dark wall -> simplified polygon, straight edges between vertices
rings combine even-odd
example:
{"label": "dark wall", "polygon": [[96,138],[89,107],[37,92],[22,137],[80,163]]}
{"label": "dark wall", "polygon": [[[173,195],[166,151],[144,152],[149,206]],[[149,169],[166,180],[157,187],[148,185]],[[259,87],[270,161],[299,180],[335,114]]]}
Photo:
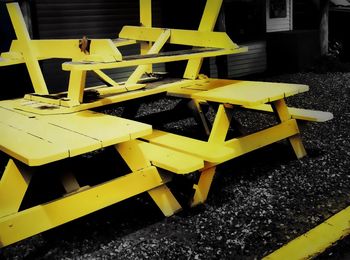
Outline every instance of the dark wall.
{"label": "dark wall", "polygon": [[293,26],[294,30],[310,30],[319,29],[319,23],[320,19],[319,15],[319,11],[313,0],[294,0],[293,3]]}
{"label": "dark wall", "polygon": [[329,35],[331,46],[336,42],[340,44],[340,54],[339,58],[343,61],[349,62],[350,60],[350,35],[348,26],[350,25],[350,7],[348,11],[343,11],[331,10],[329,14]]}
{"label": "dark wall", "polygon": [[[9,99],[13,98],[22,97],[26,93],[34,92],[25,64],[20,64],[16,65],[0,67],[1,88],[0,95],[0,99]],[[10,45],[13,39],[15,39],[15,34],[7,10],[5,3],[0,3],[0,42],[0,53],[9,51]]]}
{"label": "dark wall", "polygon": [[319,30],[296,30],[292,31],[269,33],[267,40],[267,62],[268,72],[271,74],[302,71],[310,69],[315,63],[320,56]]}
{"label": "dark wall", "polygon": [[[178,1],[160,0],[162,15],[162,27],[167,28],[185,29],[196,30],[198,29],[203,11],[205,6],[206,0],[176,0]],[[173,77],[182,77],[186,67],[187,61],[179,61],[175,62],[166,63],[166,71]],[[164,49],[166,51],[175,51],[179,50],[188,49],[188,46],[172,45],[167,45]],[[208,68],[207,61],[202,67],[202,73],[208,74],[207,72]]]}
{"label": "dark wall", "polygon": [[234,42],[239,43],[252,41],[261,40],[265,39],[266,33],[266,22],[265,1],[259,0],[252,0],[248,1],[244,0],[232,0],[228,1],[224,1],[225,14],[226,20],[226,29],[228,34]]}
{"label": "dark wall", "polygon": [[293,0],[293,31],[269,33],[267,35],[267,58],[268,72],[272,74],[290,72],[295,72],[307,70],[311,68],[319,58],[321,54],[320,45],[320,34],[319,30],[320,16],[319,11],[313,0]]}

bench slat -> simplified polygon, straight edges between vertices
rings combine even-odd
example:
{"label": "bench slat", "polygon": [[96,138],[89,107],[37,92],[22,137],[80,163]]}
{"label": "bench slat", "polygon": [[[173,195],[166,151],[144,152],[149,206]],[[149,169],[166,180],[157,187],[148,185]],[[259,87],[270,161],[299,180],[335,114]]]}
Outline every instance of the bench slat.
{"label": "bench slat", "polygon": [[[315,110],[305,109],[300,108],[288,107],[289,112],[294,119],[309,121],[318,122],[325,122],[330,120],[333,118],[333,114],[329,112]],[[273,112],[272,108],[270,105],[264,104],[263,105],[255,106],[248,106],[244,108],[268,112]]]}
{"label": "bench slat", "polygon": [[138,140],[138,144],[141,149],[146,157],[150,160],[153,165],[158,167],[172,172],[178,174],[187,174],[203,168],[204,164],[203,160],[202,160],[197,157],[177,151],[164,147],[150,143],[139,141]]}
{"label": "bench slat", "polygon": [[220,163],[225,161],[231,158],[234,154],[235,150],[224,145],[216,144],[212,144],[207,142],[194,139],[170,133],[165,132],[158,130],[153,130],[153,134],[142,137],[142,138],[152,143],[167,147],[175,150],[190,154],[212,163]]}

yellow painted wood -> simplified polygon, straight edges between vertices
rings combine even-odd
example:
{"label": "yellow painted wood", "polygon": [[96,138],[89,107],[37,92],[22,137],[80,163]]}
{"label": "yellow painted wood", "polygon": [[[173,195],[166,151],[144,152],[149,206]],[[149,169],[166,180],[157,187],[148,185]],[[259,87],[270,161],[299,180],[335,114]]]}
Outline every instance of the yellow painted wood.
{"label": "yellow painted wood", "polygon": [[119,47],[129,45],[136,44],[136,41],[134,40],[126,39],[119,38],[112,40],[113,44],[117,47]]}
{"label": "yellow painted wood", "polygon": [[[316,122],[325,122],[330,120],[333,119],[333,114],[329,112],[315,110],[298,108],[290,107],[288,107],[289,114],[290,114],[292,118],[300,120]],[[245,107],[245,108],[262,111],[269,112],[273,112],[272,106],[265,104],[262,105],[254,106],[253,107],[249,106]]]}
{"label": "yellow painted wood", "polygon": [[55,145],[33,135],[31,135],[23,131],[10,126],[6,125],[1,122],[0,127],[1,135],[0,150],[13,157],[30,166],[35,166],[45,164],[50,162],[57,161],[69,157],[69,151],[64,147]]}
{"label": "yellow painted wood", "polygon": [[117,86],[120,85],[116,82],[106,74],[103,71],[99,70],[94,70],[93,72],[104,81],[111,85],[112,86]]}
{"label": "yellow painted wood", "polygon": [[[160,35],[153,45],[147,52],[147,54],[154,54],[159,53],[162,48],[170,36],[170,30],[164,30]],[[139,65],[130,76],[127,80],[126,83],[127,84],[136,84],[141,78],[144,73],[149,71],[149,65]]]}
{"label": "yellow painted wood", "polygon": [[35,92],[39,94],[48,94],[48,90],[36,56],[38,50],[31,44],[31,40],[24,20],[18,3],[7,3],[6,6],[17,38],[20,42],[20,48],[30,76]]}
{"label": "yellow painted wood", "polygon": [[295,119],[291,119],[280,124],[243,137],[231,139],[225,142],[225,145],[210,145],[205,142],[177,135],[157,130],[153,131],[152,135],[141,137],[145,139],[153,143],[174,149],[186,153],[192,154],[209,162],[220,163],[260,148],[295,135],[299,132],[296,121]]}
{"label": "yellow painted wood", "polygon": [[299,130],[298,129],[297,124],[295,119],[291,119],[275,126],[271,127],[249,135],[242,137],[229,140],[225,143],[227,147],[230,147],[236,151],[232,157],[233,158],[240,156],[244,154],[276,142],[297,134]]}
{"label": "yellow painted wood", "polygon": [[[39,163],[38,161],[39,157],[34,157],[35,154],[39,155],[43,155],[43,160],[40,164],[48,163],[45,158],[45,148],[50,147],[51,152],[57,151],[60,159],[62,152],[71,157],[98,149],[102,148],[101,141],[95,138],[87,136],[76,131],[72,131],[66,128],[51,124],[39,117],[29,117],[1,108],[0,109],[0,122],[2,123],[0,128],[1,136],[0,138],[3,150],[11,148],[12,156],[25,163],[31,165]],[[14,146],[22,140],[21,138],[27,142],[26,146],[24,143],[17,148]],[[55,159],[55,156],[51,155],[47,160]],[[12,154],[16,152],[16,156]]]}
{"label": "yellow painted wood", "polygon": [[140,0],[140,23],[142,26],[146,26],[151,27],[152,25],[152,1],[150,0]]}
{"label": "yellow painted wood", "polygon": [[204,164],[203,160],[191,155],[180,152],[157,145],[150,143],[138,141],[138,144],[146,158],[151,161],[152,165],[156,166],[174,173],[181,174],[187,174],[203,168]]}
{"label": "yellow painted wood", "polygon": [[24,63],[24,59],[23,58],[21,59],[12,59],[0,57],[0,67],[2,66],[6,66],[19,64]]}
{"label": "yellow painted wood", "polygon": [[215,118],[209,138],[208,142],[212,144],[223,144],[225,141],[227,133],[229,129],[232,117],[232,110],[230,109],[225,108],[224,105],[220,104],[216,115]]}
{"label": "yellow painted wood", "polygon": [[130,141],[117,144],[115,147],[124,160],[132,171],[136,171],[150,166],[151,164],[145,153],[141,148],[136,140],[130,140]]}
{"label": "yellow painted wood", "polygon": [[[81,51],[79,47],[79,39],[57,39],[51,40],[41,39],[39,40],[31,40],[30,43],[36,51],[36,59],[42,60],[43,59],[59,58],[66,59],[70,59],[86,61],[107,62],[118,61],[122,60],[122,55],[116,47],[114,42],[109,39],[91,39],[90,47],[90,51],[88,54]],[[21,52],[21,42],[18,40],[14,40],[11,45],[10,52]]]}
{"label": "yellow painted wood", "polygon": [[121,61],[122,59],[122,55],[119,51],[115,46],[111,39],[94,39],[91,41],[90,48],[90,54],[86,56],[85,56],[84,60],[91,61],[100,61],[104,62]]}
{"label": "yellow painted wood", "polygon": [[[175,44],[191,46],[199,47],[216,48],[235,49],[239,49],[239,46],[230,39],[227,34],[223,32],[201,31],[194,30],[174,29],[166,29],[170,30],[170,37],[168,41],[169,44]],[[164,31],[165,29],[161,28],[153,27],[125,26],[124,26],[119,34],[119,37],[131,39],[139,41],[150,41],[155,42]]]}
{"label": "yellow painted wood", "polygon": [[164,215],[168,217],[180,211],[182,208],[167,186],[165,184],[148,191],[148,193],[160,209]]}
{"label": "yellow painted wood", "polygon": [[[192,95],[196,93],[212,89],[219,87],[222,87],[228,85],[232,83],[231,80],[222,80],[209,78],[209,79],[204,82],[202,82],[198,84],[194,84],[190,86],[179,87],[177,88],[172,89],[167,92],[167,95],[175,97],[186,98],[192,98]],[[214,83],[220,82],[220,84],[216,84]],[[194,82],[199,80],[193,80]],[[201,102],[205,100],[200,100]]]}
{"label": "yellow painted wood", "polygon": [[277,100],[286,97],[307,91],[308,91],[308,85],[302,85],[294,84],[263,82],[237,81],[232,84],[222,87],[216,88],[211,90],[200,92],[193,94],[193,98],[216,102],[225,103],[248,106],[253,106]]}
{"label": "yellow painted wood", "polygon": [[78,191],[81,188],[79,184],[77,179],[75,177],[73,173],[69,170],[64,172],[61,175],[61,182],[67,194],[70,193]]}
{"label": "yellow painted wood", "polygon": [[153,134],[145,136],[141,138],[147,140],[151,143],[163,146],[179,151],[190,154],[205,160],[206,161],[216,163],[223,162],[231,158],[235,152],[234,149],[218,144],[210,144],[207,142],[194,139],[178,135],[157,130],[153,130]]}
{"label": "yellow painted wood", "polygon": [[121,85],[113,87],[107,87],[95,88],[96,91],[101,95],[110,95],[114,94],[123,93],[129,91],[131,91],[145,88],[146,85],[144,84],[131,84],[129,85]]}
{"label": "yellow painted wood", "polygon": [[[140,144],[142,142],[136,140],[132,140],[122,143],[121,143],[114,146],[132,171],[137,171],[146,168],[150,167],[150,159],[146,153],[151,151],[144,149]],[[163,178],[159,173],[158,175],[159,181],[165,183],[158,187],[148,190],[148,192],[151,197],[166,217],[172,215],[181,209],[181,207],[171,192],[165,184],[167,178]]]}
{"label": "yellow painted wood", "polygon": [[14,213],[18,212],[19,209],[24,196],[27,190],[31,177],[30,170],[19,162],[15,162],[14,160],[10,159],[0,180],[0,218]]}
{"label": "yellow painted wood", "polygon": [[53,115],[49,117],[37,116],[32,115],[28,116],[4,108],[0,108],[0,146],[1,150],[26,164],[31,166],[40,165],[85,153],[128,140],[137,138],[152,132],[152,126],[130,120],[94,112],[90,111],[85,111],[71,114]]}
{"label": "yellow painted wood", "polygon": [[7,108],[11,107],[16,110],[23,111],[23,113],[27,112],[42,115],[47,115],[66,114],[94,108],[102,106],[116,103],[147,96],[162,93],[175,88],[183,86],[189,86],[194,82],[190,80],[180,80],[175,82],[170,83],[162,84],[156,87],[148,88],[147,87],[143,90],[139,90],[127,92],[116,95],[110,96],[106,98],[102,98],[92,102],[80,104],[79,106],[71,107],[56,106],[49,103],[39,102],[35,102],[31,101],[29,95],[29,100],[21,99],[17,100],[5,101],[0,101],[0,106]]}
{"label": "yellow painted wood", "polygon": [[[180,87],[172,89],[167,92],[167,95],[184,98],[191,98],[193,94],[199,92],[208,90],[220,87],[229,85],[236,82],[235,80],[217,79],[208,79],[208,81],[200,84],[194,84],[191,86]],[[316,122],[325,122],[333,118],[333,114],[329,112],[320,111],[316,110],[306,109],[292,107],[288,107],[289,112],[294,119],[309,121]],[[263,104],[255,106],[243,106],[248,109],[252,109],[267,112],[274,112],[270,105],[266,104]],[[259,84],[266,85],[266,82],[255,82],[255,84]]]}
{"label": "yellow painted wood", "polygon": [[[290,119],[291,117],[284,99],[280,99],[282,100],[277,100],[272,103],[272,106],[282,123]],[[301,139],[301,137],[298,128],[298,133],[290,137],[289,136],[289,141],[298,159],[302,158],[303,157],[307,154]]]}
{"label": "yellow painted wood", "polygon": [[341,211],[306,233],[302,235],[291,241],[279,249],[263,258],[267,260],[292,259],[310,259],[315,257],[324,251],[338,241],[342,239],[350,234],[350,207],[348,207]]}
{"label": "yellow painted wood", "polygon": [[191,203],[192,208],[193,207],[197,205],[201,204],[205,202],[208,196],[209,191],[214,177],[216,171],[216,167],[212,167],[202,171],[200,177],[198,184],[194,184],[195,193]]}
{"label": "yellow painted wood", "polygon": [[244,48],[239,48],[237,49],[210,49],[206,51],[200,52],[195,52],[188,54],[166,55],[165,54],[160,56],[147,58],[147,56],[143,58],[138,59],[124,60],[120,62],[107,62],[103,63],[93,62],[66,62],[62,64],[62,69],[67,71],[72,70],[84,70],[109,69],[134,66],[146,64],[154,64],[166,62],[185,60],[196,58],[207,57],[211,57],[236,53],[241,53],[247,50]]}
{"label": "yellow painted wood", "polygon": [[[202,16],[198,30],[198,31],[205,32],[209,32],[213,31],[215,25],[222,5],[222,0],[208,0],[207,2],[206,0],[206,5]],[[195,79],[198,77],[199,72],[202,65],[203,59],[201,58],[196,58],[198,59],[193,59],[189,60],[184,73],[184,78]],[[195,46],[197,45],[192,45]]]}
{"label": "yellow painted wood", "polygon": [[58,127],[90,137],[101,142],[102,147],[108,146],[140,137],[151,133],[152,129],[151,125],[146,124],[127,119],[90,111],[82,111],[73,114],[53,115],[49,117],[43,117],[47,122]]}
{"label": "yellow painted wood", "polygon": [[206,3],[206,5],[203,13],[202,16],[198,30],[201,31],[211,31],[214,29],[222,4],[223,1],[221,0],[208,0]]}
{"label": "yellow painted wood", "polygon": [[210,129],[205,115],[202,110],[201,105],[201,103],[197,100],[192,99],[188,104],[189,108],[194,112],[197,118],[199,118],[200,121],[202,125],[207,136],[210,136]]}
{"label": "yellow painted wood", "polygon": [[67,103],[69,103],[69,106],[76,106],[83,102],[83,95],[86,82],[86,71],[84,71],[72,70],[70,73],[68,90],[67,99],[68,97]]}
{"label": "yellow painted wood", "polygon": [[[140,25],[146,27],[152,27],[152,1],[150,0],[140,0]],[[153,43],[149,42],[141,42],[140,45],[141,50],[141,54],[145,54],[148,53]],[[152,72],[152,66],[153,65],[150,64],[146,65],[142,65],[145,72],[150,73]]]}
{"label": "yellow painted wood", "polygon": [[[80,108],[81,103],[77,102],[73,102],[72,100],[64,98],[60,98],[58,99],[53,96],[49,97],[45,95],[44,96],[33,94],[26,94],[24,98],[25,100],[29,100],[37,102],[38,108],[44,106],[48,110],[52,109],[56,109],[62,110],[62,108],[72,109],[64,113],[69,113],[76,112],[80,110],[84,110],[90,108],[92,108],[90,104],[94,102],[86,103],[88,107],[85,106],[84,109]],[[77,89],[78,91],[85,90],[83,91],[90,90],[95,91],[101,96],[97,99],[99,104],[107,104],[103,101],[110,100],[110,95],[114,95],[124,93],[129,91],[133,91],[145,88],[147,84],[130,84],[126,85],[126,84],[109,87],[104,86],[106,85],[93,87],[82,89],[84,88]],[[103,100],[103,96],[108,95],[107,99]],[[80,93],[82,94],[77,95],[79,99],[84,94]],[[58,111],[54,110],[52,114],[57,114]],[[36,111],[32,110],[32,112],[39,112],[40,115],[40,110]],[[31,104],[34,105],[34,102]]]}
{"label": "yellow painted wood", "polygon": [[84,190],[51,202],[33,207],[9,216],[0,218],[0,246],[5,246],[68,222],[116,203],[131,197],[147,191],[164,184],[163,180],[159,178],[159,175],[155,167],[149,167],[140,171],[132,173]]}

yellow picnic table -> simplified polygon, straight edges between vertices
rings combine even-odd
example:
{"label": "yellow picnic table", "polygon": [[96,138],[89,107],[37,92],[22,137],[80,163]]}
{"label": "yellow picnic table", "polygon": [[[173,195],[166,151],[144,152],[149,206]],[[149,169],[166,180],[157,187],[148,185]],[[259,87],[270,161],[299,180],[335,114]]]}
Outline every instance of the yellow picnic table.
{"label": "yellow picnic table", "polygon": [[[177,174],[199,174],[201,178],[193,183],[194,194],[191,203],[196,205],[206,200],[217,165],[262,147],[287,138],[290,142],[298,159],[306,154],[302,143],[296,119],[315,121],[327,121],[333,116],[325,112],[300,110],[286,107],[285,98],[309,90],[306,85],[231,80],[209,79],[199,74],[203,58],[246,52],[247,48],[238,46],[223,32],[213,32],[222,1],[212,0],[207,1],[198,30],[153,28],[151,22],[151,1],[140,0],[140,26],[124,26],[120,33],[118,42],[107,39],[83,39],[90,42],[89,49],[81,50],[82,39],[57,40],[34,40],[30,38],[18,3],[10,2],[6,4],[17,38],[12,43],[9,51],[1,54],[0,67],[22,63],[26,64],[35,91],[20,99],[0,101],[0,149],[9,159],[0,181],[0,247],[11,244],[144,192],[148,193],[164,215],[170,216],[182,208],[166,184]],[[194,103],[196,112],[201,114],[199,102],[213,102],[219,104],[211,129],[203,123],[209,136],[208,140],[204,141],[154,129],[150,124],[93,111],[91,109],[132,100],[141,104],[144,97],[162,93],[183,98]],[[70,164],[60,172],[65,194],[45,203],[24,208],[21,204],[33,177],[39,171],[49,172],[65,161],[68,165],[72,157],[111,147],[115,149],[131,172],[95,185],[81,187]],[[228,139],[227,135],[235,107],[274,112],[278,120],[276,125],[245,135]],[[38,61],[51,58],[70,59],[62,64],[62,69],[70,73],[67,92],[50,94]],[[146,82],[141,76],[152,73],[152,64],[165,63],[175,61],[188,61],[182,79],[161,80],[153,83]],[[134,71],[125,82],[115,82],[104,70],[136,66]],[[140,55],[124,56],[119,52],[118,46],[140,42]],[[86,72],[95,74],[105,85],[86,87]],[[160,51],[167,44],[190,46],[188,50],[168,52]],[[95,100],[85,101],[87,92],[96,94]]]}
{"label": "yellow picnic table", "polygon": [[[62,224],[146,191],[165,215],[170,216],[182,208],[165,184],[172,179],[169,174],[160,173],[156,167],[179,174],[187,174],[204,167],[203,161],[197,158],[159,146],[138,141],[137,138],[152,133],[153,126],[127,119],[87,110],[79,112],[46,116],[22,111],[15,108],[18,100],[0,101],[0,150],[10,156],[9,160],[0,182],[0,247],[5,246]],[[107,147],[115,147],[132,172],[122,176],[94,186],[81,187],[74,174],[68,166],[67,172],[62,172],[61,182],[66,192],[64,196],[43,204],[23,209],[19,209],[33,176],[41,169],[50,174],[58,164],[68,158],[80,155]],[[99,168],[103,171],[103,164]]]}
{"label": "yellow picnic table", "polygon": [[[190,95],[190,99],[214,102],[219,104],[211,130],[208,141],[199,140],[158,130],[154,130],[151,135],[143,136],[142,138],[152,143],[186,153],[205,160],[205,167],[200,170],[201,174],[198,184],[193,185],[196,191],[193,200],[192,205],[196,205],[205,201],[209,191],[211,183],[215,174],[216,165],[278,141],[287,138],[290,142],[297,157],[300,158],[307,154],[302,143],[296,119],[292,118],[285,102],[285,98],[303,92],[308,91],[308,86],[304,85],[292,84],[268,83],[264,84],[260,83],[246,85],[242,84],[238,81],[233,81],[231,84],[202,91],[197,91]],[[264,104],[271,104],[279,121],[276,125],[256,132],[227,140],[227,134],[230,127],[230,123],[233,115],[232,110],[237,106],[254,106]]]}

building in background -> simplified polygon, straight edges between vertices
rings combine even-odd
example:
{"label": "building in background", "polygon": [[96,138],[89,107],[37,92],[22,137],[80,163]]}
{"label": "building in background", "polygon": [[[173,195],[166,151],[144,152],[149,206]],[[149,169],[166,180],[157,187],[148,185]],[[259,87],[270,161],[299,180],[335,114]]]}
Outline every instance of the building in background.
{"label": "building in background", "polygon": [[339,58],[343,61],[350,62],[350,35],[348,27],[350,23],[350,0],[331,0],[331,3],[329,13],[330,41],[331,47],[335,51],[339,52]]}
{"label": "building in background", "polygon": [[[320,56],[319,23],[319,14],[315,5],[316,0],[224,0],[224,25],[218,24],[216,30],[225,30],[234,42],[249,47],[249,52],[240,54],[229,55],[225,61],[214,58],[209,59],[204,67],[205,73],[212,77],[225,77],[234,78],[266,72],[287,72],[304,70]],[[139,0],[72,0],[22,0],[21,6],[33,37],[37,39],[72,38],[81,38],[85,35],[89,38],[115,38],[123,25],[139,25]],[[205,0],[179,0],[175,1],[163,0],[153,0],[153,26],[194,29],[198,27]],[[49,60],[41,63],[48,85],[55,91],[65,90],[68,80],[68,73],[60,70],[62,60]],[[109,75],[119,81],[125,80],[133,69],[132,67],[108,71]],[[134,45],[121,50],[127,54],[134,54],[138,51]],[[158,64],[156,70],[161,71],[168,70],[164,65]],[[4,18],[4,3],[1,3],[0,15]],[[2,35],[0,43],[5,50],[3,42],[7,41]],[[170,66],[170,70],[179,70],[177,66]],[[10,26],[8,20],[1,23]],[[95,79],[90,77],[89,81],[93,83]]]}

